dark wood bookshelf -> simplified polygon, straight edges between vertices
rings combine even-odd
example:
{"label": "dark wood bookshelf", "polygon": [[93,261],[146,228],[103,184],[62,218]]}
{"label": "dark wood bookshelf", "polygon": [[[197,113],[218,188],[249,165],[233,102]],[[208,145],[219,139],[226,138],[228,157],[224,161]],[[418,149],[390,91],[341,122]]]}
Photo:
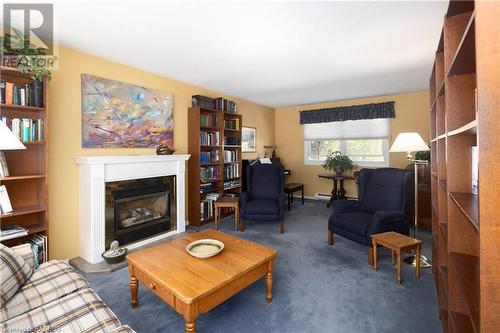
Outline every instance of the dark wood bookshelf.
{"label": "dark wood bookshelf", "polygon": [[[47,81],[43,79],[43,107],[26,106],[0,103],[1,115],[11,118],[19,118],[42,119],[44,123],[44,141],[32,141],[22,142],[27,149],[21,150],[8,150],[4,151],[6,161],[9,173],[9,177],[0,177],[0,182],[5,185],[12,205],[13,211],[9,213],[0,214],[2,227],[16,224],[28,230],[28,236],[22,236],[1,242],[8,246],[13,246],[24,242],[30,237],[37,234],[47,236],[49,235],[48,211],[48,145],[46,140],[48,136],[48,86]],[[18,69],[1,66],[0,69],[2,80],[21,86],[25,84],[31,84],[33,80],[29,75],[21,73]]]}
{"label": "dark wood bookshelf", "polygon": [[[242,116],[240,115],[207,108],[193,107],[188,109],[188,150],[191,157],[188,162],[188,219],[190,224],[197,226],[205,225],[214,221],[213,216],[206,219],[201,218],[200,204],[206,198],[207,194],[214,193],[219,193],[223,195],[227,193],[239,193],[241,190],[241,186],[235,186],[224,190],[224,181],[230,181],[241,180],[241,145],[225,145],[225,136],[236,137],[241,143],[241,136]],[[200,189],[200,185],[207,182],[202,182],[200,178],[200,167],[217,167],[217,180],[208,183],[214,185],[216,189],[201,193]],[[201,145],[200,140],[200,131],[211,132],[218,132],[220,141],[218,145]],[[215,151],[219,151],[219,160],[216,162],[207,162],[201,163],[200,158],[200,152]],[[239,165],[239,177],[224,179],[224,166],[229,166],[232,165]],[[216,117],[215,126],[201,126],[200,117],[203,114],[207,114],[212,117]],[[237,161],[227,162],[224,159],[224,150],[236,151],[238,156]],[[239,119],[239,129],[227,129],[224,125],[224,120],[229,120],[232,119]]]}
{"label": "dark wood bookshelf", "polygon": [[[500,116],[496,107],[500,102],[500,70],[498,66],[500,41],[497,33],[500,20],[500,2],[462,1],[451,0],[449,4],[429,81],[430,93],[430,109],[432,220],[432,255],[440,318],[444,332],[471,332],[475,333],[495,331],[500,325],[500,302],[500,262],[498,255],[498,246],[500,239],[500,211],[496,202],[499,194]],[[479,195],[472,193],[472,146],[477,146],[479,150]]]}

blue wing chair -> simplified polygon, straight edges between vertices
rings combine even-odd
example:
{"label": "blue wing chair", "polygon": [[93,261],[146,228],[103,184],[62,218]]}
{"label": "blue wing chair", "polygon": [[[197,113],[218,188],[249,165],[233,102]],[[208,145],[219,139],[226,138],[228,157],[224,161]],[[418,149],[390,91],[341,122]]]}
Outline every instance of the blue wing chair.
{"label": "blue wing chair", "polygon": [[[333,202],[333,211],[328,222],[328,244],[333,245],[333,232],[365,246],[371,246],[371,234],[392,231],[408,235],[414,200],[414,179],[411,171],[393,168],[380,168],[378,169],[362,169],[359,173],[359,200],[338,200]],[[369,263],[371,259],[369,254]]]}
{"label": "blue wing chair", "polygon": [[279,221],[280,227],[280,233],[284,233],[284,192],[283,169],[281,165],[275,164],[263,164],[257,163],[247,168],[247,191],[240,194],[240,212],[241,220],[240,229],[244,230],[244,220],[250,220]]}

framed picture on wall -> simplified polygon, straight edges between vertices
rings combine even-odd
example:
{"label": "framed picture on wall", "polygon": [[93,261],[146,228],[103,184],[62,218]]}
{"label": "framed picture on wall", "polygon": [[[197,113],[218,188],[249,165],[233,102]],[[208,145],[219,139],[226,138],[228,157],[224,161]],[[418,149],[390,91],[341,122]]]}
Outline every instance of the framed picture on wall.
{"label": "framed picture on wall", "polygon": [[242,127],[242,152],[256,152],[256,128],[252,127]]}

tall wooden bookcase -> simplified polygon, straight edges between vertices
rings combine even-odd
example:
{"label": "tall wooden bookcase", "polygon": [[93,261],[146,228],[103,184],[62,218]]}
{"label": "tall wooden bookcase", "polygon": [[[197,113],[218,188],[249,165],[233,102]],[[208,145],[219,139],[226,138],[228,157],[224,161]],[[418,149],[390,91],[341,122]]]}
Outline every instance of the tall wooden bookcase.
{"label": "tall wooden bookcase", "polygon": [[[437,288],[440,318],[445,332],[493,332],[500,328],[500,209],[498,202],[500,195],[500,36],[499,30],[500,14],[500,2],[450,1],[430,80],[431,116],[431,166],[433,257],[433,271]],[[478,148],[479,194],[472,194],[472,146]]]}
{"label": "tall wooden bookcase", "polygon": [[[241,135],[242,117],[241,115],[205,108],[193,107],[188,109],[188,150],[191,157],[188,162],[188,215],[189,223],[193,225],[200,226],[214,221],[213,215],[205,219],[201,219],[201,204],[210,193],[230,194],[236,194],[241,192]],[[218,133],[219,137],[219,144],[211,143],[201,143],[201,132],[213,134]],[[202,179],[202,174],[201,170],[207,170],[204,168],[214,168],[216,175],[216,180],[207,181]],[[216,152],[219,157],[217,161],[201,161],[201,154],[208,152]],[[238,175],[230,178],[225,175],[225,170],[231,167],[238,170]],[[212,188],[202,193],[200,186],[207,184],[211,184]],[[229,121],[237,122],[238,125],[233,128],[226,126]],[[233,155],[233,161],[230,161],[225,158],[225,152]],[[227,187],[228,182],[239,182],[239,186],[235,186]],[[227,142],[227,137],[231,141],[232,140],[237,142]],[[209,120],[207,124],[207,116]]]}
{"label": "tall wooden bookcase", "polygon": [[[37,234],[48,236],[49,225],[48,219],[48,96],[47,80],[43,80],[43,107],[25,106],[6,104],[2,103],[0,107],[1,115],[10,118],[19,118],[42,119],[44,123],[44,140],[40,141],[23,142],[27,149],[4,151],[9,173],[8,177],[0,177],[1,184],[5,185],[13,208],[13,213],[0,214],[0,218],[2,227],[13,224],[21,226],[28,230],[28,236],[2,241],[4,245],[11,246],[23,242],[32,235]],[[18,85],[31,84],[33,80],[28,75],[20,73],[17,69],[6,67],[0,67],[1,79]]]}

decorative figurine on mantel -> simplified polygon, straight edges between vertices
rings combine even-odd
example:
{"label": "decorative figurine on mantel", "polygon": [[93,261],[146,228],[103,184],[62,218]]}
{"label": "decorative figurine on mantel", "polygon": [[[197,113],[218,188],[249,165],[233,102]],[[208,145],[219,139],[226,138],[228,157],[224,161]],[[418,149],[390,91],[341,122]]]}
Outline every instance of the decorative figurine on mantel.
{"label": "decorative figurine on mantel", "polygon": [[177,149],[167,146],[169,145],[163,144],[159,146],[158,146],[156,150],[156,154],[159,155],[172,155],[176,150]]}
{"label": "decorative figurine on mantel", "polygon": [[115,239],[110,245],[110,249],[102,254],[102,256],[106,261],[107,263],[111,264],[115,264],[121,262],[125,257],[127,253],[127,248],[120,248],[119,246],[119,242]]}

